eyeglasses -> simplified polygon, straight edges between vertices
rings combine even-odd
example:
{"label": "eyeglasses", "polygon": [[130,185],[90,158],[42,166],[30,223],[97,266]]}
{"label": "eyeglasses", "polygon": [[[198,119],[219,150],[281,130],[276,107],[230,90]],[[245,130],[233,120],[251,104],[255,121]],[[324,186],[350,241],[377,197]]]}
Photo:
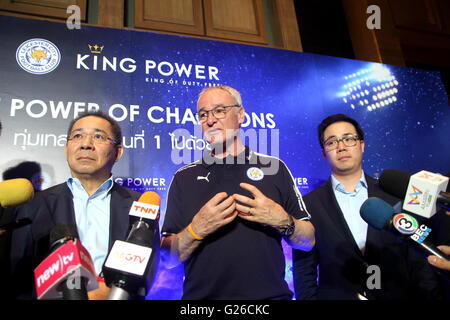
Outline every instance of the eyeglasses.
{"label": "eyeglasses", "polygon": [[98,132],[94,133],[84,133],[76,132],[78,133],[73,133],[67,140],[72,142],[79,143],[84,140],[86,136],[87,136],[91,137],[96,144],[105,144],[111,141],[114,145],[118,145],[118,141],[108,137],[104,134]]}
{"label": "eyeglasses", "polygon": [[218,106],[210,110],[202,110],[197,113],[197,116],[200,122],[206,122],[208,118],[209,112],[211,112],[216,119],[221,119],[225,118],[227,111],[228,108],[238,107],[242,107],[239,105],[232,105],[230,106]]}
{"label": "eyeglasses", "polygon": [[332,137],[326,140],[323,144],[326,151],[331,151],[338,148],[339,142],[342,141],[345,146],[348,147],[352,147],[356,145],[358,140],[360,140],[359,136],[356,134],[348,134],[343,136],[343,137],[339,139],[335,137]]}

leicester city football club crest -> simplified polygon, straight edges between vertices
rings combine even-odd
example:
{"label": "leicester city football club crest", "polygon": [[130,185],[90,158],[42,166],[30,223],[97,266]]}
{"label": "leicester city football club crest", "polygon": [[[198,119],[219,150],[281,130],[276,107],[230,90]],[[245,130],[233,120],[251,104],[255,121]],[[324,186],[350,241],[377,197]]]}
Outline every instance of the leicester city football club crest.
{"label": "leicester city football club crest", "polygon": [[263,179],[264,175],[263,171],[259,168],[255,167],[252,167],[247,170],[247,175],[250,179],[254,181],[258,181]]}
{"label": "leicester city football club crest", "polygon": [[60,52],[56,45],[49,41],[44,39],[34,38],[36,39],[31,39],[24,42],[19,46],[16,52],[16,58],[17,62],[21,68],[30,73],[39,75],[48,73],[54,70],[59,65],[61,58]]}

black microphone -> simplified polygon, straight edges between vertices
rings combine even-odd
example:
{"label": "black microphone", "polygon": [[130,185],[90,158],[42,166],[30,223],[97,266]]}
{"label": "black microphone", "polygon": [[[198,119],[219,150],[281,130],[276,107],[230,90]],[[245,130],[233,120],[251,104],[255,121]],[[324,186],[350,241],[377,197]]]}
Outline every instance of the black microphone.
{"label": "black microphone", "polygon": [[[63,245],[70,241],[78,240],[78,234],[76,226],[72,224],[68,223],[58,223],[51,229],[50,236],[50,252],[54,252]],[[59,288],[62,292],[64,300],[88,300],[87,290],[86,287],[87,279],[83,277],[80,279],[73,279],[71,276],[60,284]],[[75,280],[80,285],[78,286],[69,285],[69,282]]]}
{"label": "black microphone", "polygon": [[445,259],[450,261],[450,257],[444,253],[431,243],[428,238],[432,230],[424,224],[420,224],[413,216],[403,213],[396,213],[393,207],[381,199],[374,197],[369,197],[362,205],[360,209],[360,214],[363,220],[372,227],[379,230],[385,230],[393,234],[402,240],[413,246],[415,249],[420,251],[426,257],[430,255],[434,255],[440,258]]}
{"label": "black microphone", "polygon": [[[427,218],[429,218],[437,212],[436,208],[432,206],[433,198],[436,205],[446,210],[450,210],[450,183],[448,183],[445,191],[441,190],[437,185],[438,179],[442,179],[441,186],[448,177],[439,175],[426,171],[422,171],[416,174],[412,175],[410,173],[394,169],[386,169],[381,174],[378,180],[381,188],[388,193],[398,198],[405,199],[403,206],[404,209]],[[408,186],[415,185],[413,190],[412,187],[408,195]]]}
{"label": "black microphone", "polygon": [[[103,272],[106,285],[111,287],[108,298],[108,300],[125,300],[145,297],[150,287],[156,268],[155,261],[157,255],[153,251],[155,244],[155,236],[159,236],[155,231],[158,225],[157,218],[159,214],[160,197],[154,192],[145,192],[138,200],[134,202],[130,210],[130,218],[133,222],[128,236],[126,241],[116,240],[103,266]],[[139,220],[135,219],[139,216]]]}
{"label": "black microphone", "polygon": [[32,220],[28,218],[20,218],[10,222],[0,225],[0,230],[6,230],[8,231],[16,229],[32,223]]}

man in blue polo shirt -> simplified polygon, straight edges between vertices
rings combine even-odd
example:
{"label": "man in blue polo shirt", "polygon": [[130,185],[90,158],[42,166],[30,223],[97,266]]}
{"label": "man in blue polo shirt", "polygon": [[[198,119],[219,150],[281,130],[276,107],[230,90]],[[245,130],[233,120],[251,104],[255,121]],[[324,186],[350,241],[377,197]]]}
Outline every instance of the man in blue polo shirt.
{"label": "man in blue polo shirt", "polygon": [[278,159],[258,154],[243,145],[238,132],[244,120],[244,110],[239,92],[228,86],[206,88],[200,93],[197,105],[198,115],[205,139],[211,144],[212,152],[204,155],[203,159],[186,166],[177,171],[170,186],[163,230],[162,248],[165,252],[164,258],[171,264],[183,263],[185,272],[183,299],[292,299],[292,293],[284,279],[285,262],[281,244],[282,237],[294,248],[309,251],[314,245],[314,228],[309,221],[309,215],[287,167]]}
{"label": "man in blue polo shirt", "polygon": [[[115,240],[125,240],[129,227],[129,211],[133,202],[139,198],[140,194],[130,189],[119,186],[113,181],[112,170],[115,163],[121,159],[123,152],[121,128],[115,120],[101,112],[85,112],[70,123],[67,135],[67,143],[65,147],[65,154],[71,175],[67,181],[42,191],[29,203],[20,208],[17,213],[19,217],[29,217],[33,222],[28,226],[15,230],[12,236],[11,261],[14,280],[15,297],[27,299],[34,297],[33,286],[33,269],[48,255],[49,245],[49,234],[54,225],[58,223],[70,223],[76,226],[79,238],[84,247],[88,250],[92,258],[97,275],[101,275],[103,263]],[[101,281],[99,291],[91,291],[90,298],[106,298],[108,291]],[[159,244],[159,235],[156,235],[153,243]]]}

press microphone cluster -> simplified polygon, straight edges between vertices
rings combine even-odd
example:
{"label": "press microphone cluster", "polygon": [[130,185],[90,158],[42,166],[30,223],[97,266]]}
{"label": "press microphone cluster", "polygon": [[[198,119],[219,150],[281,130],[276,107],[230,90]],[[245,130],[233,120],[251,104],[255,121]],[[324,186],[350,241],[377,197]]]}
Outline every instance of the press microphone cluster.
{"label": "press microphone cluster", "polygon": [[16,206],[23,204],[31,200],[34,196],[34,189],[30,181],[26,179],[22,178],[13,179],[7,180],[0,182],[0,206],[4,208]]}
{"label": "press microphone cluster", "polygon": [[381,199],[374,197],[369,197],[363,204],[360,209],[360,214],[362,218],[367,224],[376,229],[381,230],[383,229],[393,234],[397,237],[411,245],[416,249],[426,256],[433,255],[450,261],[450,257],[444,253],[431,243],[428,238],[432,230],[427,225],[419,223],[413,216],[403,213],[396,213],[393,207]]}
{"label": "press microphone cluster", "polygon": [[117,240],[114,244],[103,266],[103,272],[106,284],[111,287],[108,298],[108,300],[124,300],[133,299],[136,297],[145,297],[151,285],[151,280],[153,276],[150,269],[155,257],[153,250],[155,231],[157,228],[159,213],[160,199],[159,195],[154,192],[146,192],[140,196],[138,201],[133,202],[130,212],[131,229],[126,241]]}
{"label": "press microphone cluster", "polygon": [[[3,208],[14,207],[25,203],[31,201],[34,196],[34,189],[30,181],[26,179],[22,178],[13,179],[7,180],[0,182],[0,206]],[[0,230],[12,230],[30,224],[32,221],[28,218],[21,218],[10,222],[0,225]]]}
{"label": "press microphone cluster", "polygon": [[98,288],[98,284],[96,276],[95,268],[89,253],[82,245],[78,238],[75,224],[59,223],[54,226],[50,233],[50,255],[39,264],[34,271],[35,279],[35,286],[38,299],[52,299],[77,300],[88,300],[87,291],[93,290]]}
{"label": "press microphone cluster", "polygon": [[379,184],[382,189],[388,193],[404,200],[403,205],[403,209],[426,218],[432,217],[439,209],[439,207],[450,211],[450,186],[448,177],[423,170],[413,175],[399,170],[389,169],[383,171],[379,179]]}

